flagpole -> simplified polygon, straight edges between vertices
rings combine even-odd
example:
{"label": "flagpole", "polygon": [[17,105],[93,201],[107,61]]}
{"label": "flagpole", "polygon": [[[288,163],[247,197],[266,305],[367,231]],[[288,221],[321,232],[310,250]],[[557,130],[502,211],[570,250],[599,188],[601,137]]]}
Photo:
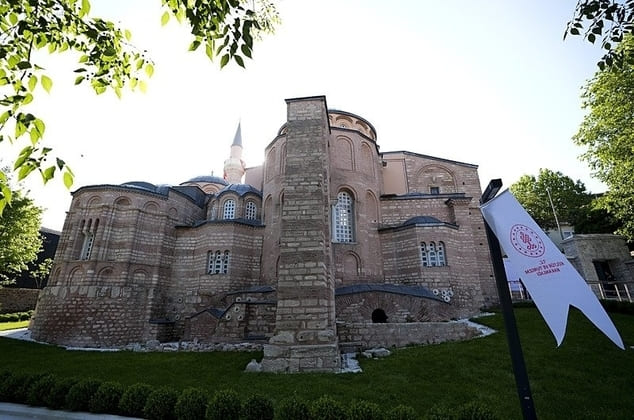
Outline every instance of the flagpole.
{"label": "flagpole", "polygon": [[[500,244],[487,222],[484,220],[486,234],[501,307],[503,316],[506,333],[515,379],[517,391],[524,420],[533,420],[537,418],[536,415],[528,377],[512,305]],[[492,200],[502,187],[502,179],[492,179],[480,199],[480,205]]]}

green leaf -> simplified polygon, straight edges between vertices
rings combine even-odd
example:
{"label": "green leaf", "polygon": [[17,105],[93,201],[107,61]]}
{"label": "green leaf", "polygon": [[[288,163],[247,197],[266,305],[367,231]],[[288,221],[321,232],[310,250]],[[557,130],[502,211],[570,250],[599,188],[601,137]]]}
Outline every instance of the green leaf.
{"label": "green leaf", "polygon": [[124,35],[127,41],[130,41],[132,37],[132,33],[127,29],[124,30]]}
{"label": "green leaf", "polygon": [[237,63],[239,65],[244,68],[245,68],[244,62],[241,56],[237,55],[234,55],[234,59]]}
{"label": "green leaf", "polygon": [[33,100],[33,96],[31,93],[27,93],[24,98],[22,102],[22,105],[26,105],[32,102]]}
{"label": "green leaf", "polygon": [[41,84],[47,93],[50,93],[50,91],[52,87],[53,82],[52,81],[48,76],[44,75],[42,75],[41,78]]}
{"label": "green leaf", "polygon": [[141,92],[145,93],[147,89],[146,83],[142,80],[141,79],[138,83],[139,88],[141,91]]}
{"label": "green leaf", "polygon": [[253,58],[251,56],[251,49],[245,44],[244,43],[241,47],[241,50],[244,55],[249,58]]}
{"label": "green leaf", "polygon": [[70,188],[72,185],[74,181],[74,177],[73,177],[72,173],[67,170],[64,174],[63,177],[63,181],[66,188]]}
{"label": "green leaf", "polygon": [[55,166],[50,166],[43,171],[41,172],[43,180],[43,181],[45,184],[51,179],[53,179],[56,168]]}
{"label": "green leaf", "polygon": [[34,149],[30,146],[26,146],[28,147],[23,148],[18,157],[14,163],[13,169],[16,170],[20,167],[25,163],[26,159],[28,159],[32,153]]}
{"label": "green leaf", "polygon": [[150,63],[148,63],[145,67],[145,73],[146,73],[148,77],[152,77],[152,76],[154,72],[154,68],[152,64]]}
{"label": "green leaf", "polygon": [[168,11],[165,11],[162,16],[161,19],[161,25],[163,26],[167,24],[170,18],[170,15]]}
{"label": "green leaf", "polygon": [[81,76],[78,76],[75,80],[74,84],[77,85],[81,83],[85,78],[83,75],[79,75]]}
{"label": "green leaf", "polygon": [[84,16],[89,14],[91,6],[89,0],[82,0],[82,2],[80,12],[80,17]]}
{"label": "green leaf", "polygon": [[221,59],[220,66],[222,69],[229,61],[229,54],[225,54]]}
{"label": "green leaf", "polygon": [[194,51],[199,47],[201,43],[200,40],[196,39],[190,45],[188,49],[190,51]]}
{"label": "green leaf", "polygon": [[18,181],[22,180],[27,176],[35,169],[35,165],[32,163],[28,162],[21,166],[20,170],[18,172]]}
{"label": "green leaf", "polygon": [[16,140],[18,138],[26,132],[27,128],[25,124],[18,120],[16,123],[15,130],[15,136]]}
{"label": "green leaf", "polygon": [[117,86],[115,86],[114,89],[115,93],[120,100],[122,96],[121,89]]}
{"label": "green leaf", "polygon": [[34,145],[36,145],[39,140],[41,137],[41,136],[37,129],[33,128],[29,131],[31,143]]}
{"label": "green leaf", "polygon": [[28,82],[28,86],[30,91],[33,91],[37,84],[37,76],[33,75],[31,75]]}
{"label": "green leaf", "polygon": [[17,67],[22,70],[24,70],[32,67],[31,63],[27,61],[21,61],[17,63]]}
{"label": "green leaf", "polygon": [[40,119],[35,119],[33,123],[35,127],[35,128],[40,134],[40,136],[43,136],[45,131],[45,126],[44,122]]}
{"label": "green leaf", "polygon": [[4,124],[8,119],[10,116],[10,112],[11,111],[7,110],[5,112],[0,115],[0,124]]}
{"label": "green leaf", "polygon": [[591,34],[588,34],[587,38],[589,42],[594,43],[596,38],[594,34],[593,33],[589,33]]}
{"label": "green leaf", "polygon": [[65,165],[65,161],[59,158],[56,158],[56,162],[57,166],[61,171]]}

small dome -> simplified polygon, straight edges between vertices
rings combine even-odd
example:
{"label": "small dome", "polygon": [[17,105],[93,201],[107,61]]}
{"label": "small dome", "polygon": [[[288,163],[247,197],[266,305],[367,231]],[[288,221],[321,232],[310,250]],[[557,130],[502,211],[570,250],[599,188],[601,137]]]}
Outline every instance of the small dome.
{"label": "small dome", "polygon": [[121,186],[128,187],[136,188],[146,190],[153,192],[156,192],[157,188],[157,186],[153,184],[148,182],[138,181],[131,181],[133,182],[128,182],[121,184]]}
{"label": "small dome", "polygon": [[250,185],[246,184],[231,184],[221,189],[217,194],[218,196],[226,192],[230,192],[231,191],[236,193],[240,196],[243,196],[248,193],[252,193],[260,196],[262,195],[261,191]]}
{"label": "small dome", "polygon": [[224,185],[229,185],[227,181],[223,178],[211,175],[204,175],[202,176],[198,176],[187,181],[183,183],[194,183],[198,182],[207,183],[212,183]]}

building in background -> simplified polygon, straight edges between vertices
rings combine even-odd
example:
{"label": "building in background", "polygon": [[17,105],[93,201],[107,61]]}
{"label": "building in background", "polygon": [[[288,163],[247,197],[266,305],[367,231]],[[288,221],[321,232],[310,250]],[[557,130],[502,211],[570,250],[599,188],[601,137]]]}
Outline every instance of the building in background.
{"label": "building in background", "polygon": [[[349,342],[369,343],[366,326],[392,322],[411,328],[404,333],[394,328],[384,334],[409,335],[393,339],[400,343],[433,341],[428,337],[414,336],[414,324],[470,317],[497,300],[484,227],[478,203],[481,192],[476,165],[405,151],[380,152],[375,129],[366,119],[345,111],[328,110],[324,96],[287,99],[288,119],[264,151],[264,165],[247,168],[241,158],[242,140],[239,126],[222,177],[200,176],[174,186],[138,182],[84,186],[74,192],[48,285],[40,295],[31,330],[36,340],[76,346],[108,347],[152,340],[195,340],[199,342],[236,342],[250,340],[265,342],[263,368],[270,371],[337,371],[339,346]],[[412,136],[418,135],[412,122]]]}

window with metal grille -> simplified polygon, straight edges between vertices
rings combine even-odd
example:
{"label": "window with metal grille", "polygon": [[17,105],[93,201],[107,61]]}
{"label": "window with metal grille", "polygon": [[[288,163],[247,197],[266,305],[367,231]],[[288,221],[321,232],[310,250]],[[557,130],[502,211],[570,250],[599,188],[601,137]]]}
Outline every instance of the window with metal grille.
{"label": "window with metal grille", "polygon": [[245,218],[249,220],[256,220],[257,208],[254,202],[250,201],[248,201],[246,205],[245,214]]}
{"label": "window with metal grille", "polygon": [[354,242],[353,231],[353,225],[354,221],[353,210],[353,202],[351,196],[346,192],[340,192],[337,196],[337,202],[333,209],[333,238],[334,242]]}
{"label": "window with metal grille", "polygon": [[231,199],[229,199],[224,203],[223,212],[223,219],[234,219],[235,217],[235,201]]}

